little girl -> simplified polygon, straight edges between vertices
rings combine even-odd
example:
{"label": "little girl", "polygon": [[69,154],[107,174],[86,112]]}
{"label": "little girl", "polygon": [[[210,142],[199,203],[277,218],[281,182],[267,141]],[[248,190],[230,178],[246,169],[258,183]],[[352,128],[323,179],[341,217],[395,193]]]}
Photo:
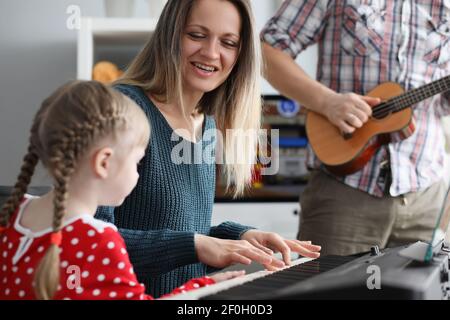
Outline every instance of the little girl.
{"label": "little girl", "polygon": [[[132,267],[122,238],[114,225],[93,218],[98,206],[119,206],[137,183],[139,175],[137,169],[139,162],[144,155],[149,140],[150,130],[146,115],[132,100],[97,82],[70,82],[60,88],[44,101],[33,122],[28,150],[13,192],[0,212],[0,299],[152,299],[138,281]],[[24,196],[36,166],[40,159],[54,181],[54,189],[40,198]],[[238,276],[243,272],[230,272],[192,280],[172,293],[178,293]]]}

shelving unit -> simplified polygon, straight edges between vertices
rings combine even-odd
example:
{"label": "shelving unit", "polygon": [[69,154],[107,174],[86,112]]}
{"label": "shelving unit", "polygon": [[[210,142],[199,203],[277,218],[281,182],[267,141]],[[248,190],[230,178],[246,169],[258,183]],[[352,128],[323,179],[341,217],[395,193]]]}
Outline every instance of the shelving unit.
{"label": "shelving unit", "polygon": [[[245,196],[237,200],[241,202],[271,202],[276,203],[293,202],[297,202],[300,194],[305,187],[308,177],[308,172],[306,168],[306,157],[307,139],[305,129],[305,112],[297,103],[282,96],[278,95],[263,95],[264,104],[263,125],[264,129],[275,129],[279,131],[279,138],[277,142],[272,141],[272,151],[276,153],[272,157],[272,161],[277,161],[278,172],[274,175],[262,176],[260,181],[254,183],[252,188],[246,192]],[[224,190],[223,180],[219,173],[217,180],[216,202],[235,202],[231,194],[226,194]]]}
{"label": "shelving unit", "polygon": [[137,52],[146,42],[155,28],[157,23],[157,19],[118,18],[107,18],[85,17],[81,19],[81,26],[78,34],[77,53],[77,78],[81,80],[90,80],[92,77],[92,70],[96,61],[104,59],[114,62],[123,67],[130,62],[130,59],[135,56]]}

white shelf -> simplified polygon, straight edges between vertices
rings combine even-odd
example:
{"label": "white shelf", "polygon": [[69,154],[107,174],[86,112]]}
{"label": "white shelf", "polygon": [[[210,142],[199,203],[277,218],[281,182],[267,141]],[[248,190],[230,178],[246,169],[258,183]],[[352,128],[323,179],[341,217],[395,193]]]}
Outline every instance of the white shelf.
{"label": "white shelf", "polygon": [[81,26],[78,34],[77,53],[77,78],[81,80],[90,80],[92,76],[92,71],[94,63],[94,58],[95,48],[100,45],[113,46],[134,46],[143,45],[149,38],[157,23],[156,19],[117,18],[107,18],[85,17],[81,19]]}

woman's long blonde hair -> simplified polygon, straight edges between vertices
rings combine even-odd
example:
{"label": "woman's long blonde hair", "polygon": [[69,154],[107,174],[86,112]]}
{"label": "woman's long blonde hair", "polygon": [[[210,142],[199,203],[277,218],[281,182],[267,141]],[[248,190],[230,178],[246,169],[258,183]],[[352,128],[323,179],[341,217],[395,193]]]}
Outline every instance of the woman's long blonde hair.
{"label": "woman's long blonde hair", "polygon": [[[68,196],[68,187],[71,177],[76,170],[79,161],[93,145],[103,138],[111,136],[115,139],[124,131],[132,127],[137,129],[139,133],[135,144],[147,144],[149,137],[149,129],[148,121],[143,111],[131,100],[120,93],[97,82],[92,81],[88,82],[73,81],[62,86],[43,102],[33,121],[29,142],[28,151],[24,158],[20,173],[11,195],[0,211],[0,226],[6,227],[9,223],[12,215],[17,209],[26,192],[38,161],[41,160],[43,164],[50,174],[54,181],[54,216],[52,226],[54,234],[61,230]],[[55,244],[51,244],[40,263],[35,275],[35,294],[38,299],[51,299],[56,292],[60,276],[60,268],[59,247]]]}
{"label": "woman's long blonde hair", "polygon": [[[256,150],[258,142],[258,133],[261,123],[261,110],[262,106],[260,87],[261,65],[261,50],[258,35],[255,31],[255,22],[249,0],[224,0],[233,3],[239,11],[242,21],[240,47],[238,59],[231,73],[224,83],[214,90],[203,95],[198,107],[199,112],[214,116],[218,127],[223,136],[224,154],[224,170],[228,187],[233,184],[235,196],[241,194],[251,180],[253,166],[256,160]],[[163,99],[164,103],[178,101],[182,104],[181,43],[187,21],[195,0],[169,0],[164,9],[153,34],[151,38],[143,49],[133,61],[123,76],[115,84],[127,84],[137,86]],[[239,133],[245,134],[245,139],[239,134],[230,134],[229,130]]]}

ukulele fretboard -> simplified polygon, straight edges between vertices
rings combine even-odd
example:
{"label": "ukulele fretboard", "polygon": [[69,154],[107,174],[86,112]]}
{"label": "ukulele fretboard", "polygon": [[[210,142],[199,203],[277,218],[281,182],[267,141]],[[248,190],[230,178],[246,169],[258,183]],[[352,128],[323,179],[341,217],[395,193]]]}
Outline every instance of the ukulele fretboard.
{"label": "ukulele fretboard", "polygon": [[450,75],[430,83],[418,88],[413,89],[405,93],[391,99],[373,108],[373,116],[376,118],[382,118],[391,113],[397,112],[402,110],[428,98],[440,93],[445,92],[450,90]]}

